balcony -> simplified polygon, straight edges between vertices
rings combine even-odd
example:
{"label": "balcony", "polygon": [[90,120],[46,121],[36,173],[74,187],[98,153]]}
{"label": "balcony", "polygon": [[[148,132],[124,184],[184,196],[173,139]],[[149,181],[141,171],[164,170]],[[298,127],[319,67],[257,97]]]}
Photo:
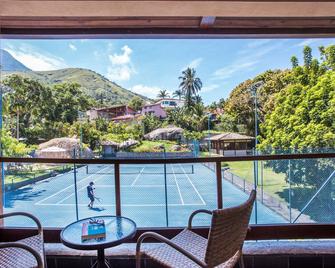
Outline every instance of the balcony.
{"label": "balcony", "polygon": [[[249,267],[260,267],[250,262],[259,261],[260,256],[280,254],[285,255],[284,260],[298,263],[306,259],[290,259],[293,255],[287,252],[288,247],[300,257],[306,255],[306,245],[311,245],[311,242],[285,242],[288,239],[313,239],[318,238],[331,239],[334,219],[332,189],[335,175],[334,168],[334,153],[324,153],[285,154],[267,155],[200,158],[156,158],[149,161],[145,159],[44,159],[22,158],[2,158],[4,170],[4,190],[2,194],[2,208],[4,213],[18,211],[30,212],[40,219],[45,230],[45,238],[52,263],[57,255],[60,262],[64,256],[58,257],[60,251],[68,257],[72,254],[82,254],[59,247],[59,232],[64,226],[78,219],[108,214],[125,216],[134,220],[139,228],[136,237],[147,230],[153,230],[171,237],[179,232],[187,223],[188,216],[196,209],[213,209],[238,205],[244,201],[253,187],[257,189],[257,200],[250,220],[251,228],[248,234],[245,249]],[[2,232],[5,238],[14,234],[17,238],[30,231],[31,222],[22,220],[18,221],[4,220]],[[134,247],[130,244],[110,251],[111,258],[125,261]],[[88,201],[86,187],[90,181],[94,181],[96,194],[99,198],[92,209],[87,208]],[[200,216],[195,219],[194,224],[198,233],[205,236],[208,232],[209,218]],[[333,244],[332,240],[312,242],[320,244],[314,250],[321,249],[328,254]],[[275,240],[286,239],[281,242],[252,242],[256,240]],[[88,254],[83,260],[90,262],[93,255]],[[324,263],[330,261],[321,254],[320,260]],[[267,262],[265,258],[261,263]]]}

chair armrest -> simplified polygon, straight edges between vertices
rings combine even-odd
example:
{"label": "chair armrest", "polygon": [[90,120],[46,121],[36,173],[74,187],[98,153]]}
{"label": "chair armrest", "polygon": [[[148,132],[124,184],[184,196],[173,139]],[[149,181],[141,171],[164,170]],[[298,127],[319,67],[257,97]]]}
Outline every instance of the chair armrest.
{"label": "chair armrest", "polygon": [[0,215],[0,219],[8,217],[17,216],[24,216],[29,218],[33,220],[36,224],[38,228],[38,234],[41,234],[42,232],[42,226],[38,218],[31,214],[26,212],[10,212],[12,213],[8,213]]}
{"label": "chair armrest", "polygon": [[153,238],[161,242],[165,243],[184,255],[200,266],[205,268],[206,267],[207,267],[206,263],[205,263],[197,258],[193,255],[176,244],[170,240],[156,233],[152,232],[145,232],[138,238],[136,246],[136,255],[138,256],[140,253],[140,246],[144,239],[149,238]]}
{"label": "chair armrest", "polygon": [[212,215],[212,211],[203,209],[199,209],[201,210],[197,210],[192,213],[189,218],[188,223],[188,229],[191,229],[192,227],[192,221],[195,215],[199,213],[204,213]]}
{"label": "chair armrest", "polygon": [[[19,248],[27,251],[32,254],[35,258],[37,262],[37,268],[43,268],[43,261],[40,255],[37,251],[30,247],[22,243],[18,242],[7,242],[5,243],[0,243],[0,249],[9,248]],[[13,259],[16,256],[12,256]]]}

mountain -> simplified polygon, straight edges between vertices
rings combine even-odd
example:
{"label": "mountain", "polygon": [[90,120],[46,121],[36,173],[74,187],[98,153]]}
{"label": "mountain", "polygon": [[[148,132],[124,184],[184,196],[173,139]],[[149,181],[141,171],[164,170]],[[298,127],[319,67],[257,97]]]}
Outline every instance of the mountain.
{"label": "mountain", "polygon": [[145,101],[149,101],[149,98],[138,94],[124,88],[109,80],[103,76],[89,69],[77,68],[71,68],[49,71],[33,71],[26,67],[21,63],[12,57],[7,51],[1,50],[3,56],[1,65],[2,69],[2,75],[1,79],[13,74],[17,74],[29,78],[36,80],[45,85],[52,85],[66,82],[77,83],[80,85],[84,93],[98,101],[102,106],[118,104],[127,104],[134,96],[138,96]]}
{"label": "mountain", "polygon": [[10,53],[5,50],[1,49],[0,50],[0,58],[1,60],[0,65],[0,69],[3,71],[22,71],[20,72],[32,71],[24,65],[13,57]]}

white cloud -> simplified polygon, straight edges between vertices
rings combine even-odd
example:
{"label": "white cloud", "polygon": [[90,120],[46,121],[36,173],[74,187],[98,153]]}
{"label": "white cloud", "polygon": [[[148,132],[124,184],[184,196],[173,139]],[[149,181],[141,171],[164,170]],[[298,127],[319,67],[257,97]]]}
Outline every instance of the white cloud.
{"label": "white cloud", "polygon": [[320,41],[320,39],[315,39],[315,38],[313,39],[307,39],[300,42],[295,45],[298,47],[302,47],[311,45],[313,43]]}
{"label": "white cloud", "polygon": [[[132,75],[136,73],[131,60],[132,49],[126,45],[121,48],[121,53],[115,53],[108,56],[109,59],[111,63],[111,65],[107,67],[107,76],[110,80],[115,81],[126,81],[130,79]],[[108,49],[110,49],[110,45],[108,45]]]}
{"label": "white cloud", "polygon": [[113,65],[122,65],[130,63],[130,56],[132,53],[132,49],[126,45],[121,48],[122,52],[121,54],[114,53],[113,55],[109,55],[109,58]]}
{"label": "white cloud", "polygon": [[[242,51],[238,55],[234,61],[226,66],[215,71],[212,75],[211,80],[221,80],[228,79],[236,74],[241,72],[250,71],[254,69],[258,63],[260,63],[263,57],[273,51],[277,49],[281,48],[285,41],[277,41],[274,45],[262,46],[261,48],[255,49],[257,47],[247,49]],[[258,45],[259,45],[263,42],[259,42]],[[265,42],[262,43],[265,44]]]}
{"label": "white cloud", "polygon": [[5,49],[16,59],[22,63],[26,66],[34,71],[42,71],[55,70],[64,68],[68,67],[64,59],[60,57],[55,56],[51,54],[37,49],[31,46],[23,44],[20,47],[9,46]]}
{"label": "white cloud", "polygon": [[239,73],[239,72],[248,70],[248,71],[252,70],[257,63],[259,63],[258,59],[253,61],[249,61],[243,62],[237,61],[227,66],[217,70],[213,73],[213,79],[223,80],[232,77],[235,73]]}
{"label": "white cloud", "polygon": [[203,58],[197,58],[193,60],[187,65],[182,68],[181,71],[186,70],[188,68],[196,68],[200,65],[203,60]]}
{"label": "white cloud", "polygon": [[77,47],[71,43],[69,44],[69,48],[73,51],[77,51]]}
{"label": "white cloud", "polygon": [[210,84],[210,85],[202,87],[201,92],[202,93],[206,93],[214,90],[220,87],[219,85],[215,84]]}
{"label": "white cloud", "polygon": [[250,48],[257,48],[266,44],[272,41],[271,39],[260,39],[258,40],[257,40],[247,43],[247,47]]}
{"label": "white cloud", "polygon": [[131,67],[130,67],[126,65],[123,65],[119,66],[112,66],[108,67],[107,72],[107,76],[110,80],[115,81],[125,81],[129,80],[131,76],[134,72]]}
{"label": "white cloud", "polygon": [[[139,84],[130,88],[130,90],[136,93],[146,96],[150,98],[156,98],[160,90],[162,90],[163,89],[155,86],[148,86],[140,84]],[[171,91],[170,93],[169,91],[170,96],[172,95]]]}

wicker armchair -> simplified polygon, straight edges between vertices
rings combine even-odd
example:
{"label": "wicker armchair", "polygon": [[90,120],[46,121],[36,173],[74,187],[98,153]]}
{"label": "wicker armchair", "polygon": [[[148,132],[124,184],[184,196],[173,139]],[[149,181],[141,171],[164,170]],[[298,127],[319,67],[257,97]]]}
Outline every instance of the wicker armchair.
{"label": "wicker armchair", "polygon": [[28,213],[22,212],[15,212],[11,213],[0,215],[0,219],[9,217],[14,216],[24,216],[32,219],[36,223],[37,227],[37,234],[33,236],[13,242],[8,242],[0,243],[0,267],[5,268],[22,268],[33,267],[42,268],[46,267],[43,238],[43,232],[41,224],[38,219],[34,216]]}
{"label": "wicker armchair", "polygon": [[[170,240],[158,234],[151,232],[146,232],[139,237],[136,248],[136,267],[140,268],[141,264],[141,256],[142,254],[156,261],[164,267],[176,267],[180,268],[199,267],[205,267],[207,268],[218,267],[222,268],[233,267],[239,260],[241,268],[244,268],[242,253],[242,248],[246,234],[248,229],[248,225],[253,206],[256,196],[255,190],[253,190],[250,195],[247,201],[241,205],[235,207],[211,211],[207,210],[198,210],[192,213],[189,219],[188,227],[181,232],[176,236]],[[212,215],[211,227],[209,232],[208,239],[202,237],[191,231],[193,217],[199,213],[206,213]],[[141,244],[145,238],[152,238],[164,244],[144,251],[140,250]]]}

